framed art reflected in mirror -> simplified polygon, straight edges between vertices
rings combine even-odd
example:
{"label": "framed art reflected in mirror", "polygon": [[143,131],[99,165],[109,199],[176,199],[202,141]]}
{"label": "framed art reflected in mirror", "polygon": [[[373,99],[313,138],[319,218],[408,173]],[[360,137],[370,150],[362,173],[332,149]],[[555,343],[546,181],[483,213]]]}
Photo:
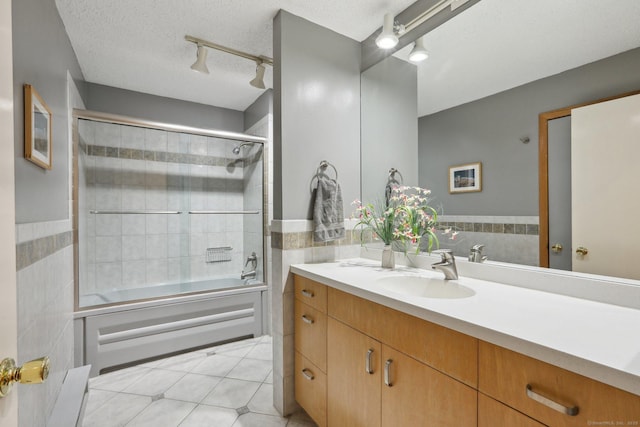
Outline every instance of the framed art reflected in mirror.
{"label": "framed art reflected in mirror", "polygon": [[482,182],[481,171],[481,162],[449,167],[449,191],[451,194],[468,192],[477,192],[482,190],[481,180]]}
{"label": "framed art reflected in mirror", "polygon": [[24,84],[25,108],[25,158],[45,169],[52,170],[52,114],[45,102],[32,85]]}

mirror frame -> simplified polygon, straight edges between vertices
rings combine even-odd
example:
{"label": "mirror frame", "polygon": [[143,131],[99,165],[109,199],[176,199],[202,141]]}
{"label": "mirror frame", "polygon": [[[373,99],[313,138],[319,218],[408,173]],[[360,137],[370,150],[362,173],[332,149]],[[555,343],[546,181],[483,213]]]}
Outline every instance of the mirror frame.
{"label": "mirror frame", "polygon": [[573,109],[640,94],[640,90],[637,90],[595,100],[541,113],[540,112],[538,121],[539,127],[539,267],[549,268],[549,205],[548,196],[549,190],[548,183],[548,121],[556,119],[571,116]]}

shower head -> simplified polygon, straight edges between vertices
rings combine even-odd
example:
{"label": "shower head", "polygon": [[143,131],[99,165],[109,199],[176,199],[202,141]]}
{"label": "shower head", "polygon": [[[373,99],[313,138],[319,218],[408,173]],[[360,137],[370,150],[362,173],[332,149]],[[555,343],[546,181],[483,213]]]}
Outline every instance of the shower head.
{"label": "shower head", "polygon": [[241,151],[241,148],[246,145],[252,145],[249,143],[243,143],[233,148],[232,152],[236,155],[239,155]]}

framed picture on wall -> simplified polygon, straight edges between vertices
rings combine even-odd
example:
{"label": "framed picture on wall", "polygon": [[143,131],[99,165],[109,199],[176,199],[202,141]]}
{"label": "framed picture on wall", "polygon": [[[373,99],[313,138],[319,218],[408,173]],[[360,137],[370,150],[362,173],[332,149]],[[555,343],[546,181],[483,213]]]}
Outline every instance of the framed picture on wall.
{"label": "framed picture on wall", "polygon": [[455,193],[476,192],[481,191],[482,187],[481,183],[482,179],[481,172],[482,170],[480,162],[449,167],[449,192],[453,194]]}
{"label": "framed picture on wall", "polygon": [[25,108],[25,158],[45,169],[52,169],[52,116],[51,112],[44,101],[33,87],[28,84],[24,84]]}

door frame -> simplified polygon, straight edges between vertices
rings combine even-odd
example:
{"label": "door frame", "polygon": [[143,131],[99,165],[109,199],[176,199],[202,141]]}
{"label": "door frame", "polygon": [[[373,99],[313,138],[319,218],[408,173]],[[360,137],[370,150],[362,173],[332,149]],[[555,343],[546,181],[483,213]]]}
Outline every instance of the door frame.
{"label": "door frame", "polygon": [[637,90],[595,100],[541,113],[540,112],[538,120],[539,134],[539,145],[538,149],[539,153],[539,261],[540,267],[549,268],[549,202],[548,197],[549,189],[548,166],[548,121],[556,119],[571,116],[573,109],[635,95],[640,94],[640,90]]}

